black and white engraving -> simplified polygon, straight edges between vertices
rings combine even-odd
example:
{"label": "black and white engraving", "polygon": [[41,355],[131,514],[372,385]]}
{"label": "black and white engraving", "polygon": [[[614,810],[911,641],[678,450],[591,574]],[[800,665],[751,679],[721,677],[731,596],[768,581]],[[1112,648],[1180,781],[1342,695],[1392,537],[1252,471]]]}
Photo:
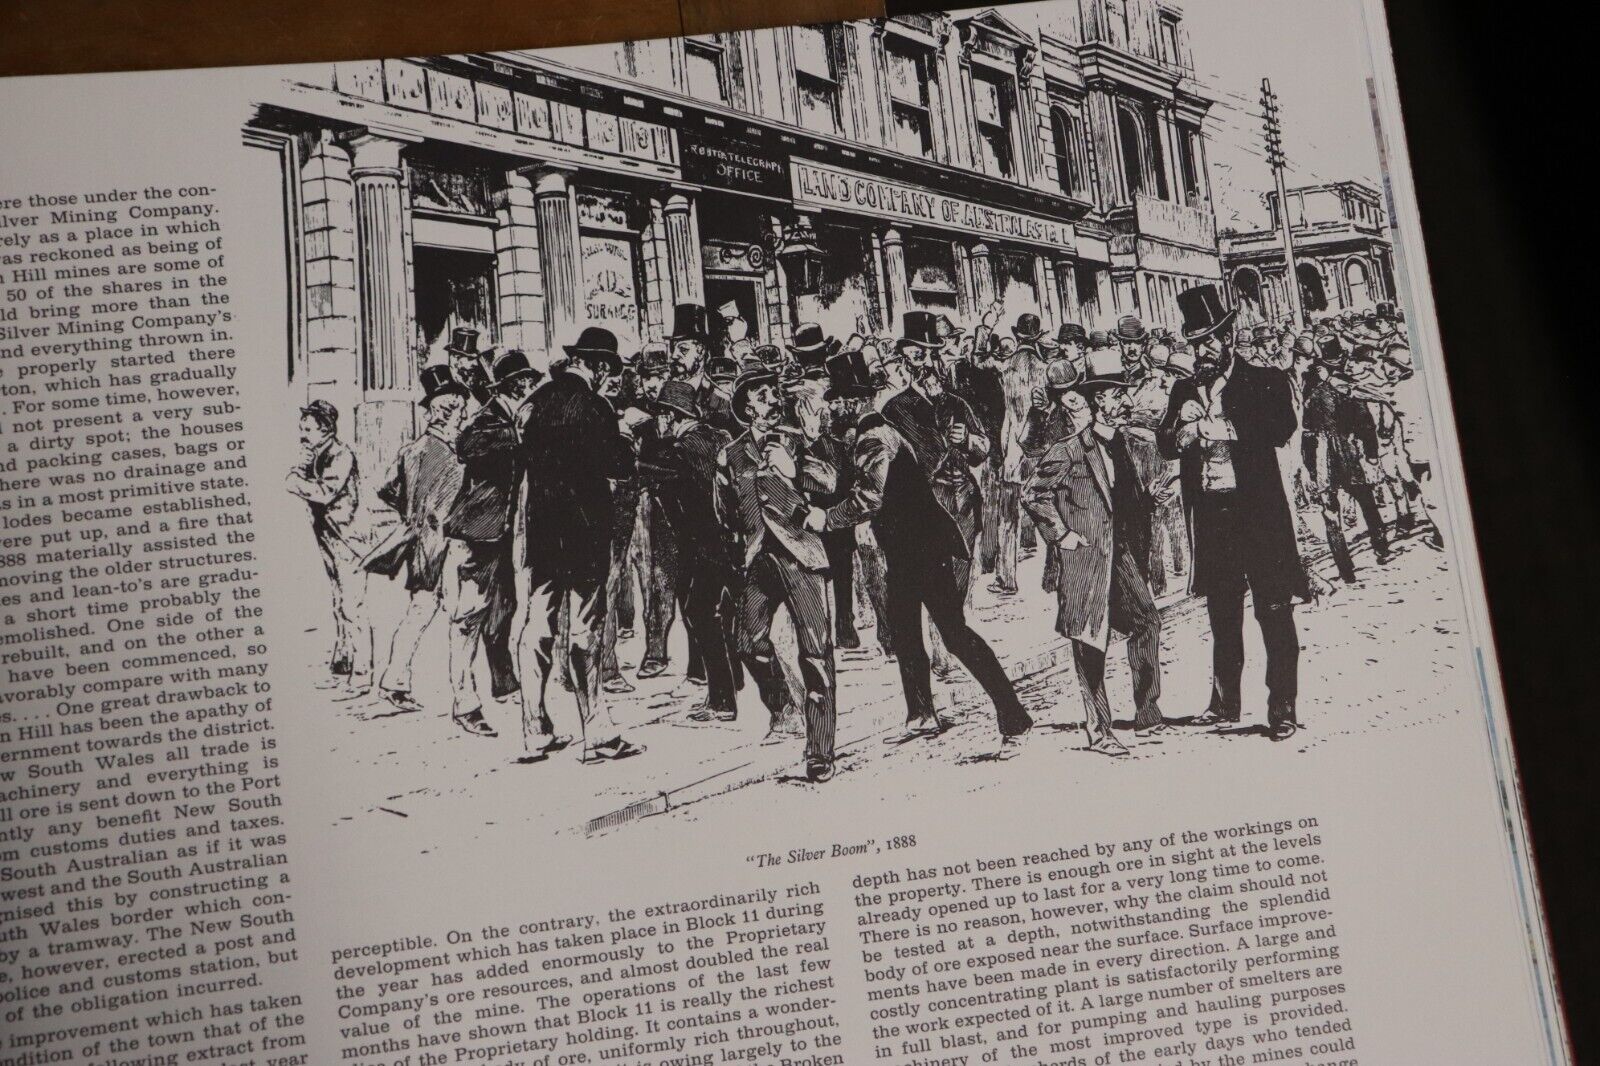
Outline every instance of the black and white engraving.
{"label": "black and white engraving", "polygon": [[[1347,731],[1398,727],[1368,666],[1393,657],[1447,671],[1460,656],[1445,525],[1431,484],[1431,427],[1396,278],[1357,30],[1325,12],[1284,27],[1283,49],[1226,47],[1230,17],[1213,5],[1121,0],[962,11],[571,49],[345,63],[299,72],[255,106],[248,133],[282,163],[293,294],[289,370],[304,451],[286,486],[306,507],[317,553],[301,576],[328,586],[321,682],[349,822],[404,814],[435,839],[507,801],[550,831],[599,830],[701,801],[706,818],[756,788],[781,808],[835,794],[840,812],[935,773],[990,789],[1018,774],[1073,778],[1161,758],[1230,759],[1253,744],[1289,760]],[[1411,721],[1452,711],[1424,685],[1404,694]],[[1293,49],[1325,22],[1322,52],[1301,69]]]}

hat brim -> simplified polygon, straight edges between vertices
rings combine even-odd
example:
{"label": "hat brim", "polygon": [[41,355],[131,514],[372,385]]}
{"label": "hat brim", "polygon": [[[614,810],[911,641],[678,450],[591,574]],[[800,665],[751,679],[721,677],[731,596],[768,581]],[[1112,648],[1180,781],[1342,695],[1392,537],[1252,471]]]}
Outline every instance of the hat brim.
{"label": "hat brim", "polygon": [[1031,342],[1036,341],[1046,336],[1047,331],[1042,329],[1033,333],[1026,333],[1020,332],[1013,328],[1012,335],[1019,340]]}
{"label": "hat brim", "polygon": [[622,362],[620,354],[606,349],[587,348],[569,345],[562,347],[568,357],[574,359],[597,359],[603,362],[615,373],[621,370]]}
{"label": "hat brim", "polygon": [[1128,387],[1126,379],[1092,378],[1081,380],[1072,387],[1075,391],[1086,392],[1097,391],[1102,388],[1119,387]]}
{"label": "hat brim", "polygon": [[1228,309],[1219,320],[1203,330],[1195,331],[1184,330],[1183,335],[1186,341],[1191,342],[1208,339],[1232,326],[1238,314],[1238,308]]}
{"label": "hat brim", "polygon": [[462,384],[452,382],[424,396],[416,402],[419,407],[426,407],[439,398],[446,395],[455,395],[466,399],[471,397],[471,391]]}
{"label": "hat brim", "polygon": [[646,410],[653,414],[671,413],[694,419],[702,418],[701,412],[696,409],[689,409],[679,405],[663,401],[658,398],[647,398],[643,405]]}
{"label": "hat brim", "polygon": [[842,400],[865,399],[870,398],[876,395],[877,389],[869,384],[856,384],[834,385],[830,384],[824,392],[824,400]]}
{"label": "hat brim", "polygon": [[513,372],[492,382],[495,388],[527,377],[532,377],[537,380],[543,378],[543,373],[535,368],[527,367]]}

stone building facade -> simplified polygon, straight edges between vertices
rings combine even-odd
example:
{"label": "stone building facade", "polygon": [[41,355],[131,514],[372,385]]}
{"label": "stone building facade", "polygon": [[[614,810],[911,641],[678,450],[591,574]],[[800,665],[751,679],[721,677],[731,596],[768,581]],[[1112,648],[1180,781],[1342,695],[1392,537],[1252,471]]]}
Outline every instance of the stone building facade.
{"label": "stone building facade", "polygon": [[953,16],[941,13],[568,49],[342,63],[285,81],[256,111],[244,133],[281,166],[292,279],[291,378],[354,414],[355,438],[387,455],[409,431],[418,369],[440,360],[452,327],[474,326],[492,346],[521,348],[540,364],[588,323],[608,325],[628,347],[663,337],[675,302],[737,307],[758,339],[782,344],[796,322],[818,320],[832,333],[897,332],[902,312],[924,307],[966,317],[998,300],[1008,320],[1025,310],[1095,328],[1128,313],[1175,327],[1177,292],[1221,277],[1202,123],[1211,102],[1196,83],[1180,9],[1162,0],[1086,0]]}
{"label": "stone building facade", "polygon": [[[1396,299],[1392,249],[1380,193],[1362,182],[1346,181],[1288,189],[1289,220],[1303,308],[1307,315],[1317,317],[1347,310],[1369,310],[1379,302]],[[1288,298],[1278,196],[1272,191],[1264,196],[1270,219],[1269,229],[1224,234],[1219,242],[1223,269],[1232,299],[1251,316],[1279,322],[1292,314]]]}

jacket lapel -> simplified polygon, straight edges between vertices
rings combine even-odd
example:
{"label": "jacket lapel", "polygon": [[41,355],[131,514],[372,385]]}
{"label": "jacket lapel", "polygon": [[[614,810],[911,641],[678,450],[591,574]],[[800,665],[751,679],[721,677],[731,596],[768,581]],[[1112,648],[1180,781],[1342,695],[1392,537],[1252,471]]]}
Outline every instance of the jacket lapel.
{"label": "jacket lapel", "polygon": [[1105,500],[1108,509],[1112,507],[1111,483],[1105,465],[1105,452],[1100,446],[1092,426],[1082,433],[1079,438],[1095,483]]}

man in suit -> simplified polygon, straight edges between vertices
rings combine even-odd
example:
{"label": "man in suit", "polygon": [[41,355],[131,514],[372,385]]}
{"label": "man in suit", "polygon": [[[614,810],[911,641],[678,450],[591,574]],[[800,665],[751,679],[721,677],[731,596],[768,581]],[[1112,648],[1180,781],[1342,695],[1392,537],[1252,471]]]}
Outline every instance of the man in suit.
{"label": "man in suit", "polygon": [[[954,519],[962,537],[965,549],[952,557],[952,574],[963,602],[968,595],[975,544],[982,518],[982,496],[973,470],[986,460],[991,443],[985,428],[969,404],[949,389],[950,372],[936,334],[936,318],[928,312],[906,312],[903,343],[911,366],[912,384],[884,404],[882,414],[909,443],[944,510]],[[952,671],[939,631],[930,655],[934,671],[944,677]]]}
{"label": "man in suit", "polygon": [[614,408],[602,395],[607,378],[621,372],[616,336],[602,327],[587,327],[565,351],[569,361],[529,398],[519,421],[525,485],[521,507],[524,548],[517,563],[527,605],[518,645],[525,657],[530,635],[538,678],[537,715],[531,700],[524,699],[523,734],[530,757],[549,751],[552,732],[545,701],[564,609],[570,603],[572,640],[567,657],[569,679],[578,704],[586,762],[607,761],[642,753],[643,747],[626,741],[602,699],[599,660],[608,605],[607,589],[614,537],[619,534],[612,482],[635,476],[635,452]]}
{"label": "man in suit", "polygon": [[1237,723],[1241,714],[1240,681],[1244,662],[1243,600],[1249,589],[1267,657],[1268,727],[1273,739],[1288,739],[1299,727],[1296,712],[1299,643],[1293,617],[1293,600],[1308,595],[1276,450],[1289,440],[1298,423],[1290,385],[1282,371],[1252,366],[1234,357],[1225,337],[1237,312],[1225,310],[1215,285],[1200,285],[1178,295],[1185,339],[1195,348],[1194,377],[1174,383],[1168,412],[1157,434],[1163,456],[1179,459],[1181,487],[1192,539],[1191,590],[1206,599],[1213,639],[1213,682],[1210,703],[1194,725]]}
{"label": "man in suit", "polygon": [[1004,424],[999,443],[1001,451],[993,504],[997,512],[997,541],[996,577],[989,589],[1003,595],[1014,595],[1018,590],[1017,569],[1021,538],[1021,490],[1032,474],[1033,460],[1023,448],[1030,405],[1037,391],[1045,385],[1048,367],[1056,353],[1055,345],[1048,340],[1037,315],[1023,314],[1012,330],[1019,341],[1000,372],[1004,404],[1001,414]]}
{"label": "man in suit", "polygon": [[707,685],[707,703],[689,715],[692,721],[733,721],[737,716],[736,694],[724,604],[730,584],[731,567],[723,531],[717,522],[714,497],[719,455],[730,442],[726,433],[703,422],[693,388],[684,381],[668,381],[649,405],[657,420],[651,448],[641,449],[639,461],[640,478],[648,483],[679,547],[677,561],[685,624],[699,646]]}
{"label": "man in suit", "polygon": [[673,377],[687,382],[694,388],[704,421],[735,436],[744,429],[733,416],[727,397],[719,393],[710,375],[708,362],[711,354],[711,334],[709,314],[704,306],[692,303],[680,303],[675,306],[673,327],[668,336]]}
{"label": "man in suit", "polygon": [[484,367],[485,359],[491,357],[492,352],[479,352],[479,331],[468,327],[458,327],[452,331],[451,339],[445,347],[450,371],[457,384],[466,389],[470,400],[467,412],[469,418],[480,407],[489,402],[493,395],[490,378]]}
{"label": "man in suit", "polygon": [[465,421],[469,390],[455,380],[448,365],[424,367],[421,377],[426,430],[401,450],[383,484],[377,489],[378,498],[397,512],[402,520],[394,536],[368,554],[362,565],[369,572],[384,573],[393,578],[402,566],[406,571],[407,607],[391,639],[388,657],[377,686],[383,698],[400,711],[413,712],[423,710],[411,692],[412,663],[424,631],[442,607],[443,573],[447,542],[442,529],[462,485],[462,466],[454,450]]}
{"label": "man in suit", "polygon": [[[964,527],[948,510],[930,472],[941,470],[952,457],[963,463],[969,432],[957,430],[958,420],[941,427],[930,400],[925,395],[915,404],[901,405],[898,414],[906,429],[888,415],[893,399],[882,414],[868,413],[860,420],[854,458],[855,473],[847,497],[826,510],[814,507],[807,513],[805,527],[815,531],[846,529],[868,520],[886,563],[886,611],[907,705],[907,729],[888,741],[896,744],[939,735],[946,727],[933,708],[929,658],[922,633],[924,609],[950,652],[980,684],[995,705],[1003,750],[1015,751],[1033,724],[991,647],[966,623],[964,590],[957,576],[958,570],[970,573],[974,519]],[[920,322],[908,321],[908,337],[933,339]]]}
{"label": "man in suit", "polygon": [[1106,651],[1112,629],[1128,634],[1127,651],[1136,707],[1134,725],[1138,736],[1154,735],[1167,729],[1160,711],[1159,616],[1151,594],[1146,571],[1151,500],[1125,437],[1128,399],[1122,394],[1125,378],[1119,354],[1107,349],[1089,355],[1083,380],[1062,408],[1070,420],[1070,431],[1044,454],[1025,491],[1025,505],[1048,540],[1057,545],[1059,559],[1057,631],[1070,639],[1084,703],[1090,750],[1117,757],[1128,752],[1112,732],[1113,719],[1104,685]]}
{"label": "man in suit", "polygon": [[344,685],[353,696],[365,693],[369,687],[372,656],[370,627],[364,614],[365,574],[360,565],[361,554],[353,527],[358,510],[360,478],[354,451],[337,436],[338,411],[329,401],[313,400],[300,409],[299,426],[300,458],[285,479],[288,491],[305,501],[311,515],[312,528],[330,585],[335,637],[330,659],[331,685]]}
{"label": "man in suit", "polygon": [[1379,453],[1378,431],[1368,403],[1354,394],[1355,385],[1344,375],[1347,357],[1337,336],[1324,338],[1318,360],[1307,374],[1302,442],[1303,459],[1324,517],[1327,541],[1341,579],[1350,584],[1356,580],[1356,571],[1344,528],[1344,495],[1355,501],[1366,522],[1376,560],[1381,566],[1390,559],[1387,533],[1374,492],[1374,469]]}
{"label": "man in suit", "polygon": [[733,393],[733,412],[748,428],[722,451],[717,463],[717,518],[730,539],[732,562],[738,574],[735,601],[736,648],[777,728],[791,712],[789,690],[771,638],[772,620],[779,605],[787,607],[796,635],[804,700],[806,774],[813,781],[826,781],[833,776],[836,712],[835,668],[827,580],[828,558],[817,531],[802,525],[810,505],[807,493],[827,493],[837,485],[834,468],[802,449],[799,429],[785,423],[779,375],[763,367],[751,369],[740,376]]}
{"label": "man in suit", "polygon": [[491,692],[497,700],[519,690],[520,684],[510,643],[515,604],[511,550],[513,531],[511,513],[521,474],[518,452],[517,419],[523,404],[542,377],[521,351],[504,352],[493,365],[493,396],[469,419],[457,441],[457,453],[463,465],[461,488],[444,522],[445,548],[443,603],[451,625],[449,656],[453,701],[452,720],[468,734],[492,737],[498,733],[484,717],[474,667],[478,648],[482,646],[491,677]]}

